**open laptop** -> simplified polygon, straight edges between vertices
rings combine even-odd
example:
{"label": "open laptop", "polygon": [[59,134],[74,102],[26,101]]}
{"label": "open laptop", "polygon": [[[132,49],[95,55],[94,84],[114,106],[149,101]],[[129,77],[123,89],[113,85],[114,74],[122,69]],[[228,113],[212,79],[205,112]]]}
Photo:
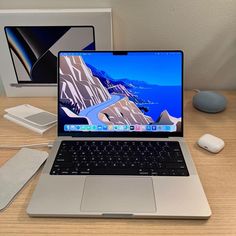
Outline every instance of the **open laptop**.
{"label": "open laptop", "polygon": [[183,51],[104,51],[78,51],[76,52],[60,52],[58,62],[58,137],[43,170],[38,184],[27,209],[28,214],[32,216],[82,217],[125,217],[201,218],[209,218],[211,212],[203,189],[190,154],[183,138]]}

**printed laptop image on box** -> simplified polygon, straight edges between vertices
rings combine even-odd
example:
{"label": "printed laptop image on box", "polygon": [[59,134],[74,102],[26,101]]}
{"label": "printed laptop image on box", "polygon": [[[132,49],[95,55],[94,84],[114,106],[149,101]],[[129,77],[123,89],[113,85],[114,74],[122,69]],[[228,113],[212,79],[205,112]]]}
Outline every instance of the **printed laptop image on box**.
{"label": "printed laptop image on box", "polygon": [[[94,26],[6,26],[4,29],[15,72],[17,78],[18,86],[22,86],[24,84],[30,85],[39,84],[57,84],[57,55],[60,50],[95,50],[95,43]],[[13,85],[17,86],[17,84],[11,84]]]}
{"label": "printed laptop image on box", "polygon": [[138,133],[144,133],[149,136],[167,133],[177,134],[182,132],[182,52],[178,51],[164,51],[154,52],[150,51],[148,52],[60,52],[59,57],[59,108],[59,134],[61,133],[70,135],[74,133],[84,133],[102,132],[102,136],[108,133],[118,132]]}

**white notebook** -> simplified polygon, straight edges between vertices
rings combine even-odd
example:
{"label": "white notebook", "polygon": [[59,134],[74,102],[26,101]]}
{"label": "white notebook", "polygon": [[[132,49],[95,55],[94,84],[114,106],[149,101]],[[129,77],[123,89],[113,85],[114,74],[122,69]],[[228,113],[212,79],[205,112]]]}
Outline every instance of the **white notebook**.
{"label": "white notebook", "polygon": [[24,104],[22,105],[6,109],[4,110],[8,113],[4,115],[4,119],[5,118],[15,123],[31,130],[38,133],[42,134],[49,129],[55,125],[57,120],[57,116],[54,114],[38,108],[32,106],[28,104]]}

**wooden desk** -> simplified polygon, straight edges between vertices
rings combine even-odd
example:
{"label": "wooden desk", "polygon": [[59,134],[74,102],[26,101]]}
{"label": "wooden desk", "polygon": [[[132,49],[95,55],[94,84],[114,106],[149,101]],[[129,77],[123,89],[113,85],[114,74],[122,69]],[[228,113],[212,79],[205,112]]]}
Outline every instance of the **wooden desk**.
{"label": "wooden desk", "polygon": [[[172,220],[156,219],[152,220],[140,219],[91,219],[69,218],[30,218],[25,211],[30,198],[38,180],[39,175],[33,178],[15,199],[9,207],[0,213],[0,236],[11,235],[124,235],[221,235],[236,235],[236,91],[224,92],[229,101],[228,107],[225,112],[213,115],[202,113],[194,109],[191,104],[191,100],[193,93],[189,91],[185,93],[185,137],[190,149],[213,213],[212,217],[208,220]],[[5,108],[11,107],[19,104],[28,103],[52,112],[56,112],[56,98],[9,98],[1,97],[0,102],[0,144],[26,144],[42,142],[53,140],[56,136],[56,128],[51,129],[48,133],[42,136],[14,124],[2,118]],[[211,133],[224,139],[226,143],[225,149],[217,155],[211,154],[203,150],[196,146],[196,141],[203,133]],[[0,149],[0,166],[15,154],[17,150],[4,150]]]}

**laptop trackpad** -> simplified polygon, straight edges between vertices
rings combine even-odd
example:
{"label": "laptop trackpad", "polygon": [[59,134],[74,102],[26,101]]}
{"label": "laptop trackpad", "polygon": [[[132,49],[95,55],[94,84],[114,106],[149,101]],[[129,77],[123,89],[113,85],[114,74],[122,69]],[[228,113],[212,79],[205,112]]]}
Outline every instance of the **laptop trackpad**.
{"label": "laptop trackpad", "polygon": [[149,177],[139,178],[141,177],[107,176],[87,176],[85,182],[84,191],[81,206],[81,211],[84,212],[118,213],[137,213],[154,212],[156,211],[156,207],[154,195],[152,179]]}

